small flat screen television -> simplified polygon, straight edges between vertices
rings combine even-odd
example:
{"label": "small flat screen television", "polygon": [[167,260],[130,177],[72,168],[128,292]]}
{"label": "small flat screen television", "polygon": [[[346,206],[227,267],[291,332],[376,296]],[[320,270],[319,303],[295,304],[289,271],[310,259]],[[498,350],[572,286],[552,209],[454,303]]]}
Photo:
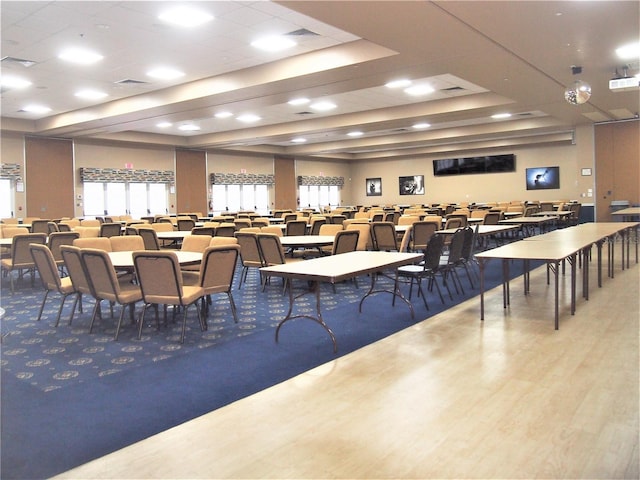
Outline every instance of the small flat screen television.
{"label": "small flat screen television", "polygon": [[551,167],[527,168],[526,171],[526,186],[527,190],[560,189],[560,175],[558,166]]}
{"label": "small flat screen television", "polygon": [[433,166],[434,176],[439,176],[469,174],[494,173],[511,172],[515,171],[515,154],[505,154],[503,155],[495,155],[476,157],[469,157],[433,160]]}

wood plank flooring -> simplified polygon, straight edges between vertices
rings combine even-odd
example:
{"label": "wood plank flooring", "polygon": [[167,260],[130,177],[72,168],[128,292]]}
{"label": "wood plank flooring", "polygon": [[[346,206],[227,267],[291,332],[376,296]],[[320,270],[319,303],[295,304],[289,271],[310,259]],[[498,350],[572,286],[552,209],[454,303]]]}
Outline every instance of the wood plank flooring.
{"label": "wood plank flooring", "polygon": [[562,280],[560,330],[553,329],[553,293],[542,267],[532,274],[531,295],[523,297],[521,278],[511,283],[511,308],[503,311],[501,288],[488,292],[485,321],[479,321],[479,297],[469,301],[388,338],[252,396],[60,475],[69,479],[118,478],[490,478],[639,478],[639,265],[632,263],[631,268],[622,272],[617,264],[614,279],[606,278],[602,289],[592,280],[589,302],[578,297],[576,316],[569,315],[568,276]]}

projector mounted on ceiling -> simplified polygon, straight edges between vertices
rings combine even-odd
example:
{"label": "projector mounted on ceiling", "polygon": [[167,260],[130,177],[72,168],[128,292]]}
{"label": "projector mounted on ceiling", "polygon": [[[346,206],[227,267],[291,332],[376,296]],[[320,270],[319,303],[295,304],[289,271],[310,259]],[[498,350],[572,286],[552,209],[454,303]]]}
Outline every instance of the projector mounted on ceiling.
{"label": "projector mounted on ceiling", "polygon": [[640,86],[640,79],[637,77],[630,77],[626,78],[612,79],[609,82],[609,90],[618,92],[623,91],[637,90]]}

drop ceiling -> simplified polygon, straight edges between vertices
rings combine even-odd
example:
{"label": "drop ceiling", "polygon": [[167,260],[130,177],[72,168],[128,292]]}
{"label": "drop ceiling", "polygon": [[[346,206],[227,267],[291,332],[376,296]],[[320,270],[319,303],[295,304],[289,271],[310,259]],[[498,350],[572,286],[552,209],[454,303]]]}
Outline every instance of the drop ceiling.
{"label": "drop ceiling", "polygon": [[[640,3],[633,1],[500,2],[354,1],[295,1],[218,1],[180,2],[214,15],[213,21],[192,29],[174,27],[157,18],[164,9],[179,2],[1,1],[2,74],[26,77],[33,85],[24,89],[2,88],[2,130],[69,138],[94,138],[179,146],[184,148],[247,151],[273,154],[353,160],[396,157],[571,140],[576,125],[636,118],[640,107],[639,91],[611,92],[607,82],[626,64],[637,74],[638,60],[618,60],[614,49],[640,38]],[[56,57],[67,46],[84,46],[102,53],[103,60],[91,66],[69,65]],[[298,43],[292,50],[266,54],[250,46],[253,40],[267,34],[285,35]],[[589,82],[593,96],[584,105],[570,106],[563,98],[564,87],[577,79]],[[433,93],[415,97],[384,85],[401,77],[433,87]],[[185,73],[179,80],[159,81],[145,75],[150,67],[169,65]],[[85,101],[73,95],[80,88],[98,89],[109,95],[100,101]],[[23,111],[28,102],[50,106],[52,112],[37,115]],[[314,111],[309,104],[321,100],[333,101],[337,108],[327,112]],[[262,117],[253,124],[243,124],[236,118],[248,112]],[[288,101],[302,96],[311,103],[292,107]],[[508,112],[512,117],[496,121],[491,115]],[[181,131],[183,125],[195,125],[199,131]],[[234,116],[222,119],[214,114],[229,111]],[[574,76],[571,67],[580,65],[583,73]],[[429,128],[414,129],[416,123],[429,123]]]}

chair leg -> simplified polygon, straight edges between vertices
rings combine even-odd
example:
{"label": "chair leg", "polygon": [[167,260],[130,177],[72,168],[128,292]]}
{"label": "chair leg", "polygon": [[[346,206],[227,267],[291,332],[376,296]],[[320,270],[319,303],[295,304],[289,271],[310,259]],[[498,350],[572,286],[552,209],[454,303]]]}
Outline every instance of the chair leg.
{"label": "chair leg", "polygon": [[[144,323],[144,315],[148,304],[145,303],[140,313],[139,317],[138,340],[142,339],[141,338],[141,334]],[[157,307],[156,309],[156,321],[157,319]]]}
{"label": "chair leg", "polygon": [[68,324],[71,325],[75,311],[79,301],[81,302],[81,295],[78,291],[75,295],[74,303],[73,303],[70,315]]}
{"label": "chair leg", "polygon": [[94,323],[97,313],[100,308],[100,300],[96,298],[96,302],[93,311],[89,329],[89,332],[91,335],[93,327]]}
{"label": "chair leg", "polygon": [[118,340],[119,333],[122,323],[124,316],[125,311],[127,307],[127,305],[122,305],[116,328],[116,330],[114,336],[114,341]]}
{"label": "chair leg", "polygon": [[41,316],[43,312],[45,305],[49,292],[49,290],[46,290],[45,293],[44,297],[42,301],[41,305],[37,319],[37,321],[40,321],[41,320]]}
{"label": "chair leg", "polygon": [[230,291],[227,293],[229,300],[233,317],[235,323],[238,323],[237,311],[234,299]]}

